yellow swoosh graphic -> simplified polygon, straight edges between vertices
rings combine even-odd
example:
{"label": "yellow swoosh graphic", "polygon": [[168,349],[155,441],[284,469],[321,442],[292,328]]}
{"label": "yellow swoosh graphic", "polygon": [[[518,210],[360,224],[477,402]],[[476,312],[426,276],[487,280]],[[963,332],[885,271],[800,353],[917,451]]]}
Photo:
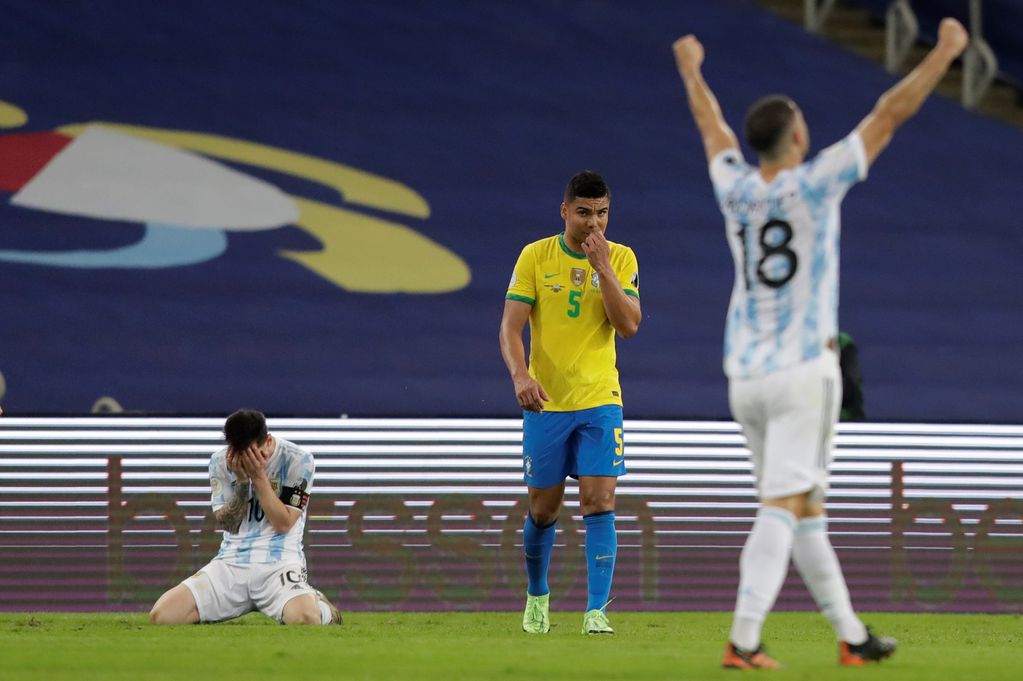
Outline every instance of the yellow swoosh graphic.
{"label": "yellow swoosh graphic", "polygon": [[[464,288],[471,280],[470,268],[458,255],[408,226],[312,200],[291,196],[300,208],[299,225],[323,243],[322,251],[282,251],[281,255],[306,267],[332,283],[347,290],[368,293],[446,293]],[[269,169],[320,183],[336,190],[349,203],[419,218],[430,216],[430,207],[420,194],[399,182],[327,160],[274,147],[216,135],[101,122],[61,126],[58,131],[75,137],[91,126],[102,126],[127,134],[221,159]]]}

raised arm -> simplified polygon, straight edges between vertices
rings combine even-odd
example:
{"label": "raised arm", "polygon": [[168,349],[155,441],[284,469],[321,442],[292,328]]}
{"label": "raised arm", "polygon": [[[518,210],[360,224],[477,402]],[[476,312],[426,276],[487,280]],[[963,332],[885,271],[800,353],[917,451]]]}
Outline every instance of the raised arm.
{"label": "raised arm", "polygon": [[675,40],[673,47],[677,68],[685,85],[689,106],[702,138],[708,162],[722,151],[738,147],[737,138],[723,117],[717,100],[702,76],[701,67],[704,57],[703,45],[691,34]]}
{"label": "raised arm", "polygon": [[969,36],[965,28],[956,19],[944,18],[940,25],[938,42],[916,68],[881,96],[871,113],[860,123],[856,130],[861,136],[866,152],[868,164],[872,163],[889,143],[896,129],[915,114],[946,73],[950,65],[967,48]]}

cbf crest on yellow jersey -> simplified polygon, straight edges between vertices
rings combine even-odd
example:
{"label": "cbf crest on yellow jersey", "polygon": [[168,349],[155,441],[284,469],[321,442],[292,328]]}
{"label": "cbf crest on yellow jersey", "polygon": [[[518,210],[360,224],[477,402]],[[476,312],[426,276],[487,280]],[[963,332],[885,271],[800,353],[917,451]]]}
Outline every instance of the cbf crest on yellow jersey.
{"label": "cbf crest on yellow jersey", "polygon": [[[585,254],[570,251],[562,234],[528,244],[520,254],[505,298],[531,304],[529,373],[545,390],[551,399],[544,406],[545,411],[573,411],[614,404],[622,405],[621,392],[616,365],[615,330],[607,318],[602,299],[599,276],[590,265]],[[639,279],[637,258],[631,248],[610,241],[610,263],[626,294],[639,298]]]}

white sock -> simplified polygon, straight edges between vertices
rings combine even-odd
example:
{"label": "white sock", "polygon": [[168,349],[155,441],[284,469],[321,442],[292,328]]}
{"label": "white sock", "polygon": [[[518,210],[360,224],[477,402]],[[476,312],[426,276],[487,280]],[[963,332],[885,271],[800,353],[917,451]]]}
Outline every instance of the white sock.
{"label": "white sock", "polygon": [[861,644],[867,640],[866,628],[854,612],[841,568],[828,536],[826,515],[802,519],[797,526],[793,544],[793,559],[804,581],[814,598],[820,610],[831,623],[839,639],[851,644]]}
{"label": "white sock", "polygon": [[318,601],[318,604],[321,615],[321,624],[326,625],[330,624],[332,619],[332,614],[330,610],[327,606],[323,601]]}
{"label": "white sock", "polygon": [[773,606],[788,571],[796,519],[791,512],[778,507],[762,506],[758,512],[756,520],[743,549],[740,560],[740,582],[730,639],[733,644],[745,650],[754,650],[759,646],[761,629],[768,613]]}

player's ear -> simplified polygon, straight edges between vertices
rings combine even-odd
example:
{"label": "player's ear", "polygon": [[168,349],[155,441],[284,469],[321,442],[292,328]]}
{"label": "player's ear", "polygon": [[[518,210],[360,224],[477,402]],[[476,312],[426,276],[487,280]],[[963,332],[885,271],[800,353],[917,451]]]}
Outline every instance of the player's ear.
{"label": "player's ear", "polygon": [[789,138],[789,143],[792,148],[799,150],[803,149],[803,137],[798,127],[799,126],[792,126]]}
{"label": "player's ear", "polygon": [[562,202],[560,206],[560,215],[563,220],[567,220],[568,214],[568,208],[565,202]]}

